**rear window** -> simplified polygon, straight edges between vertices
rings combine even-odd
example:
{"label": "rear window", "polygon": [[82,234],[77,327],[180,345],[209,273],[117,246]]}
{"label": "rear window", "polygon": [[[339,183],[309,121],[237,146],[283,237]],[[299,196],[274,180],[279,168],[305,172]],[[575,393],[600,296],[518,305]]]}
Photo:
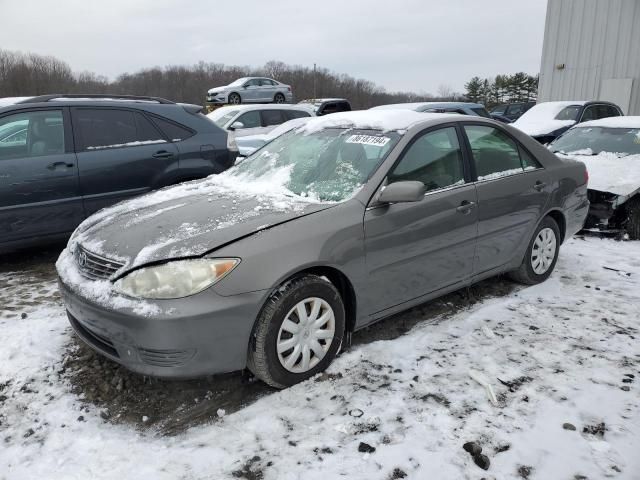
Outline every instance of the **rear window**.
{"label": "rear window", "polygon": [[309,113],[304,111],[298,110],[288,110],[284,112],[289,120],[299,118],[309,117],[312,115]]}
{"label": "rear window", "polygon": [[471,110],[479,116],[487,118],[490,118],[490,116],[486,109],[481,107],[472,107]]}
{"label": "rear window", "polygon": [[154,123],[157,125],[167,138],[174,142],[180,141],[188,138],[196,134],[192,130],[188,128],[170,121],[163,118],[154,116],[153,119]]}

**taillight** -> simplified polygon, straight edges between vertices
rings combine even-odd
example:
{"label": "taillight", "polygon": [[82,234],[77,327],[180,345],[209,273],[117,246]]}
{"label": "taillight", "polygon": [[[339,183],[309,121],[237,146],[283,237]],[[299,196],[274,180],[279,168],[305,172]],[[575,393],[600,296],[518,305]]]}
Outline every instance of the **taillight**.
{"label": "taillight", "polygon": [[291,88],[289,85],[287,88],[289,92],[291,92]]}
{"label": "taillight", "polygon": [[584,180],[585,178],[585,184],[588,184],[589,179],[589,175],[588,170],[585,166]]}

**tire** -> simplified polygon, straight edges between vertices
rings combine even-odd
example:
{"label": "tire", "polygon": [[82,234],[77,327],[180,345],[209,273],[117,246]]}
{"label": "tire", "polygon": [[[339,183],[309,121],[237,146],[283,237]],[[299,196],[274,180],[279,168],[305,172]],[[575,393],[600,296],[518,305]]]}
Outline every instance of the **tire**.
{"label": "tire", "polygon": [[[550,217],[545,217],[540,223],[536,229],[528,245],[523,261],[519,268],[509,273],[510,277],[516,281],[524,284],[531,285],[537,284],[543,282],[550,276],[554,269],[557,261],[560,244],[560,232],[557,223]],[[553,253],[553,258],[549,258],[552,251]]]}
{"label": "tire", "polygon": [[237,104],[241,104],[242,102],[241,98],[239,94],[234,92],[234,93],[229,94],[228,99],[228,104],[237,105]]}
{"label": "tire", "polygon": [[[343,301],[338,291],[332,283],[317,275],[303,275],[288,281],[275,291],[267,301],[261,311],[254,327],[249,348],[247,365],[256,377],[271,386],[278,388],[285,388],[305,380],[327,368],[336,355],[340,348],[345,326],[345,313]],[[314,311],[317,319],[328,318],[317,328],[300,329],[299,325],[302,320],[298,313],[302,307],[312,326]],[[283,349],[279,353],[278,344]],[[306,356],[308,366],[304,366]],[[317,344],[312,348],[313,341]]]}
{"label": "tire", "polygon": [[285,103],[285,96],[281,93],[277,93],[274,97],[274,103],[278,104],[282,104]]}
{"label": "tire", "polygon": [[640,196],[636,196],[628,201],[627,209],[627,217],[626,230],[630,240],[640,240]]}

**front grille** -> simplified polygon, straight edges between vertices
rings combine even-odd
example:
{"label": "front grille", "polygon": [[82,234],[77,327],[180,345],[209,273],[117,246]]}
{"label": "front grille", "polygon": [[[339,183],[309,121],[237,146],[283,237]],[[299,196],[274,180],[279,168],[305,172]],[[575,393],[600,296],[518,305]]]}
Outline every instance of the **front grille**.
{"label": "front grille", "polygon": [[68,317],[71,324],[80,337],[97,350],[117,358],[119,355],[111,341],[106,337],[97,333],[94,331],[87,328],[68,312],[67,313]]}
{"label": "front grille", "polygon": [[75,258],[81,273],[86,277],[93,280],[100,279],[107,279],[113,275],[118,270],[124,266],[124,263],[109,259],[93,253],[78,245],[75,254]]}
{"label": "front grille", "polygon": [[195,355],[195,349],[181,350],[170,350],[148,349],[139,347],[138,352],[141,360],[145,363],[156,366],[165,367],[173,367],[183,365]]}

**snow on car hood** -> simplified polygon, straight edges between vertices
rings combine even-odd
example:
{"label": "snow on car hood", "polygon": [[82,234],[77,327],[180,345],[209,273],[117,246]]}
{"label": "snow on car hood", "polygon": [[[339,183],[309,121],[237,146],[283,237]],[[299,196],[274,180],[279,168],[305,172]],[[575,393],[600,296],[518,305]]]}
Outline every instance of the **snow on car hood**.
{"label": "snow on car hood", "polygon": [[557,130],[574,125],[576,122],[572,120],[557,120],[553,119],[551,120],[541,121],[525,122],[517,123],[520,121],[513,122],[511,125],[531,136],[538,136],[551,134]]}
{"label": "snow on car hood", "polygon": [[629,196],[640,188],[640,155],[634,155],[620,156],[616,153],[602,152],[597,155],[590,155],[590,150],[586,149],[577,154],[577,152],[569,152],[566,154],[556,154],[562,158],[567,157],[577,160],[585,164],[589,175],[588,189],[611,193],[622,196]]}
{"label": "snow on car hood", "polygon": [[301,216],[331,207],[334,203],[323,203],[300,197],[289,195],[260,183],[244,184],[230,176],[221,175],[160,190],[116,205],[102,210],[82,223],[70,240],[71,250],[78,243],[89,251],[125,264],[122,271],[148,263],[176,258],[199,256],[228,243],[267,228]]}

